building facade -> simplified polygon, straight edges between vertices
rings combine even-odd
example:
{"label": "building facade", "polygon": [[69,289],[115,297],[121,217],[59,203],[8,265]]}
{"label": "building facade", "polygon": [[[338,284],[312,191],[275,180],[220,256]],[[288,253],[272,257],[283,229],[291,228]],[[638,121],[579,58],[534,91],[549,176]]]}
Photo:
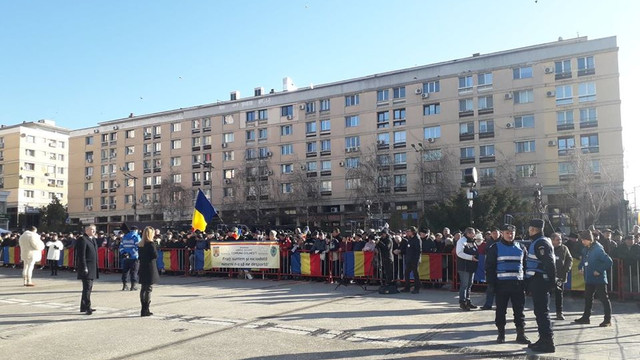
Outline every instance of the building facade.
{"label": "building facade", "polygon": [[52,120],[40,120],[35,122],[26,122],[11,126],[4,126],[0,128],[0,188],[8,193],[6,207],[6,212],[8,219],[8,227],[12,229],[23,229],[32,225],[38,226],[40,209],[50,204],[53,198],[57,197],[63,205],[67,203],[68,183],[69,130],[56,126]]}
{"label": "building facade", "polygon": [[71,131],[69,210],[73,221],[95,222],[104,227],[126,221],[161,221],[173,223],[190,218],[194,195],[199,187],[209,195],[224,221],[277,225],[309,223],[325,226],[383,220],[399,213],[405,218],[415,218],[426,205],[460,189],[465,169],[476,167],[479,174],[478,189],[498,185],[515,187],[529,193],[541,185],[551,212],[564,213],[572,205],[568,189],[580,186],[578,180],[587,176],[621,193],[623,176],[619,80],[616,37],[588,40],[583,37],[405,69],[301,89],[286,86],[282,92],[255,90],[254,96],[242,98],[234,91],[229,101],[104,122],[95,127]]}

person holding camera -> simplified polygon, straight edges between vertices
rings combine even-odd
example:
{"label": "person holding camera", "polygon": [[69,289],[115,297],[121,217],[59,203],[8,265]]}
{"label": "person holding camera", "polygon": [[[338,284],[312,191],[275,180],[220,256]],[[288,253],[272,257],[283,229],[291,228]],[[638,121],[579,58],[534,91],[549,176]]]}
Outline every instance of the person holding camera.
{"label": "person holding camera", "polygon": [[91,307],[91,294],[94,280],[99,278],[98,267],[98,247],[96,241],[96,226],[92,224],[85,227],[85,232],[77,241],[75,246],[76,262],[76,266],[78,270],[77,278],[81,280],[83,285],[80,310],[90,316],[96,310]]}
{"label": "person holding camera", "polygon": [[141,239],[136,226],[130,228],[130,232],[125,235],[122,240],[119,247],[119,252],[122,258],[124,259],[122,265],[122,282],[123,284],[122,291],[128,290],[127,283],[127,278],[130,278],[131,286],[130,290],[132,291],[137,290],[136,285],[138,281],[139,262],[138,259],[138,244]]}
{"label": "person holding camera", "polygon": [[51,276],[57,276],[58,267],[58,263],[60,256],[61,251],[64,247],[63,243],[58,239],[58,234],[53,234],[51,238],[45,245],[47,248],[47,262],[50,267],[51,271]]}

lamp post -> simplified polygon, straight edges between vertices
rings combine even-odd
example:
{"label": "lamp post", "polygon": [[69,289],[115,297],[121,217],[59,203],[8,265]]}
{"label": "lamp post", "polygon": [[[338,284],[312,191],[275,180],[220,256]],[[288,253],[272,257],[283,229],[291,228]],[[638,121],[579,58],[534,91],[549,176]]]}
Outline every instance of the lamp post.
{"label": "lamp post", "polygon": [[470,223],[472,227],[474,223],[473,216],[473,201],[477,196],[477,191],[475,188],[478,178],[477,169],[475,167],[464,169],[464,180],[469,187],[467,194],[468,205],[470,213]]}
{"label": "lamp post", "polygon": [[411,144],[411,146],[415,151],[415,152],[419,154],[420,160],[420,165],[419,169],[420,173],[420,180],[421,180],[420,184],[421,198],[420,209],[422,213],[421,215],[421,219],[424,218],[425,210],[425,179],[424,158],[424,154],[427,150],[422,143],[416,144]]}
{"label": "lamp post", "polygon": [[126,171],[123,171],[123,175],[124,175],[126,179],[130,179],[133,180],[133,203],[132,207],[134,211],[134,222],[138,221],[137,220],[137,177]]}
{"label": "lamp post", "polygon": [[368,199],[368,200],[365,201],[366,211],[366,216],[364,226],[365,229],[367,229],[367,219],[371,224],[371,215],[372,217],[371,211],[371,207],[372,201]]}

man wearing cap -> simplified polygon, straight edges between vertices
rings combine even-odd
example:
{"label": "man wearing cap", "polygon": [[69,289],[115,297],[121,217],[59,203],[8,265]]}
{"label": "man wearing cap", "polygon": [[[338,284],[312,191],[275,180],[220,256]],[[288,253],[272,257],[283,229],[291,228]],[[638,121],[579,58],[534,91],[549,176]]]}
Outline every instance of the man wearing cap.
{"label": "man wearing cap", "polygon": [[417,235],[417,228],[413,226],[406,231],[407,247],[404,255],[405,275],[404,279],[405,281],[405,285],[402,291],[405,292],[410,292],[410,274],[413,273],[414,281],[414,289],[411,293],[417,294],[419,293],[420,283],[418,268],[421,258],[422,249],[421,246],[421,242]]}
{"label": "man wearing cap", "polygon": [[419,236],[422,244],[422,252],[426,252],[431,253],[436,252],[436,246],[435,242],[430,236],[430,231],[427,227],[422,227],[419,232]]}
{"label": "man wearing cap", "polygon": [[612,230],[609,228],[605,228],[601,233],[597,240],[603,247],[606,253],[610,256],[612,256],[616,251],[617,243],[615,243],[612,239]]}
{"label": "man wearing cap", "polygon": [[543,219],[532,219],[529,224],[528,232],[529,236],[532,241],[529,247],[526,264],[526,278],[528,282],[529,289],[532,295],[534,306],[534,312],[538,326],[539,340],[535,343],[529,345],[530,349],[535,352],[550,353],[555,352],[553,333],[549,316],[549,306],[550,292],[556,287],[556,280],[555,257],[551,241],[543,235],[544,223]]}
{"label": "man wearing cap", "polygon": [[554,291],[556,314],[556,320],[565,320],[563,312],[563,292],[564,284],[566,283],[568,274],[572,268],[573,260],[571,253],[568,248],[568,247],[562,244],[562,234],[557,232],[551,235],[551,239],[554,250],[556,269],[556,287]]}
{"label": "man wearing cap", "polygon": [[[489,248],[502,240],[502,236],[499,227],[494,227],[491,231],[490,235],[485,242],[479,248],[479,254],[487,254]],[[486,297],[484,305],[479,308],[482,310],[491,310],[494,302],[495,293],[495,289],[489,282],[486,291]],[[484,249],[481,247],[484,246]]]}
{"label": "man wearing cap", "polygon": [[119,250],[120,255],[123,260],[122,277],[122,282],[123,284],[122,291],[128,290],[127,283],[127,278],[130,278],[131,284],[131,291],[137,290],[136,285],[138,281],[139,262],[138,257],[138,244],[141,239],[136,226],[130,227],[130,232],[125,235],[120,243]]}
{"label": "man wearing cap", "polygon": [[593,236],[589,230],[580,232],[580,239],[585,247],[582,253],[582,259],[579,266],[580,272],[584,275],[585,283],[585,304],[583,316],[573,321],[580,324],[589,324],[594,295],[598,297],[603,304],[604,308],[604,321],[598,326],[603,327],[611,327],[611,304],[607,292],[607,271],[612,265],[612,260],[605,252],[601,244],[594,241]]}
{"label": "man wearing cap", "polygon": [[529,344],[529,340],[525,334],[525,317],[524,313],[525,299],[525,292],[524,273],[527,251],[520,243],[514,242],[516,228],[512,225],[506,225],[502,227],[503,235],[498,242],[489,247],[486,254],[486,276],[488,285],[495,289],[496,305],[495,323],[498,329],[497,343],[505,343],[506,312],[509,301],[511,301],[517,333],[516,343]]}

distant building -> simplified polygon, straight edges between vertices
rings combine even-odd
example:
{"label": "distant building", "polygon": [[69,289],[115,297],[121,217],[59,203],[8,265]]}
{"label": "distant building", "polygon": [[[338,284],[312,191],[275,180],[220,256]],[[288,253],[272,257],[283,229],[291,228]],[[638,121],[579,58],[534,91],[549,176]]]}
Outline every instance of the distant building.
{"label": "distant building", "polygon": [[479,174],[478,190],[497,185],[516,187],[529,196],[540,183],[549,212],[571,222],[565,215],[575,206],[565,191],[581,176],[575,164],[586,164],[595,182],[607,175],[606,186],[622,193],[623,174],[617,38],[589,39],[582,37],[394,71],[305,88],[297,88],[285,77],[283,91],[256,89],[252,97],[242,98],[235,90],[228,101],[102,122],[98,126],[71,131],[69,208],[73,222],[95,222],[104,227],[126,220],[179,222],[191,218],[191,199],[199,187],[210,195],[226,222],[257,223],[275,226],[310,223],[323,226],[361,224],[366,220],[386,221],[393,216],[415,220],[426,205],[460,189],[465,168],[476,167]]}
{"label": "distant building", "polygon": [[69,146],[69,130],[56,126],[54,121],[48,120],[41,120],[34,122],[25,122],[15,125],[0,127],[0,189],[9,192],[6,204],[6,212],[8,216],[9,228],[16,229],[22,229],[28,226],[39,224],[39,209],[49,204],[55,195],[63,204],[67,203]]}

